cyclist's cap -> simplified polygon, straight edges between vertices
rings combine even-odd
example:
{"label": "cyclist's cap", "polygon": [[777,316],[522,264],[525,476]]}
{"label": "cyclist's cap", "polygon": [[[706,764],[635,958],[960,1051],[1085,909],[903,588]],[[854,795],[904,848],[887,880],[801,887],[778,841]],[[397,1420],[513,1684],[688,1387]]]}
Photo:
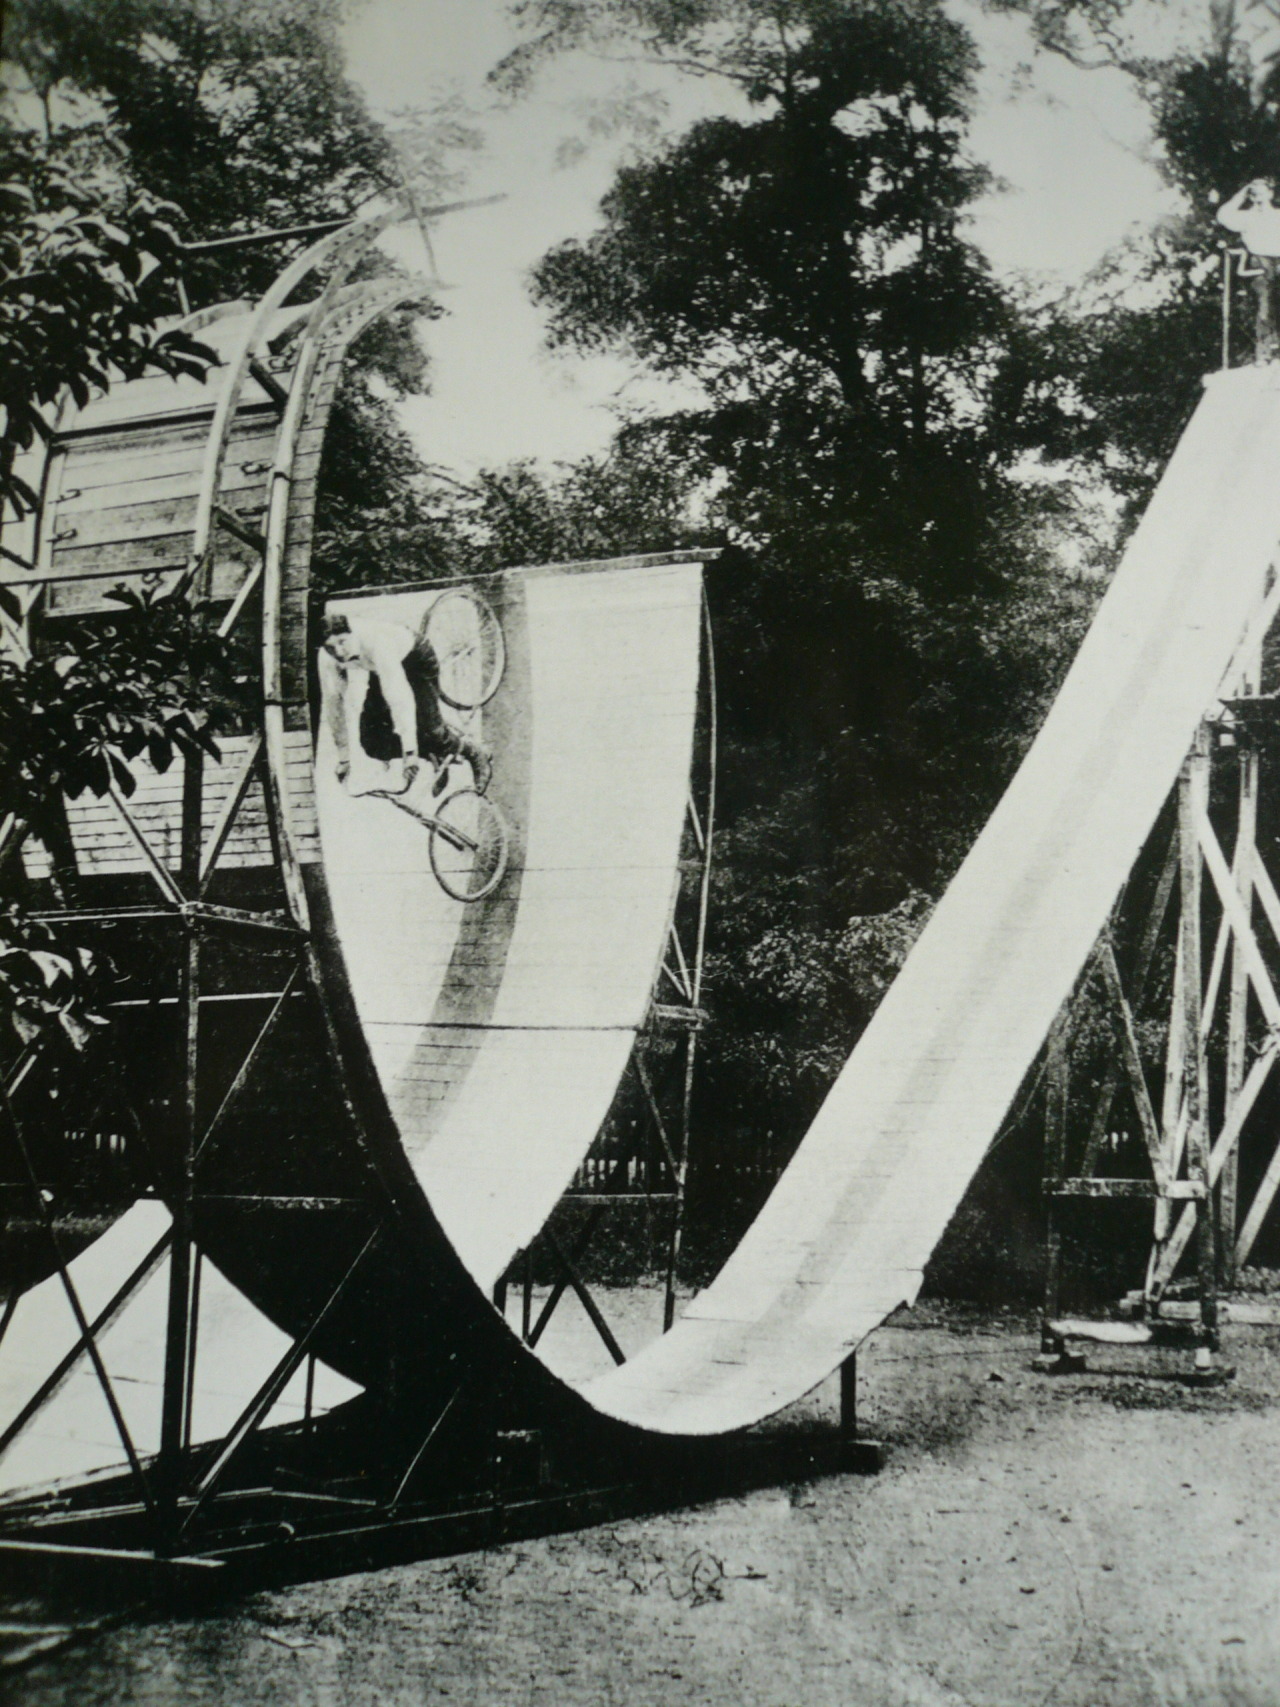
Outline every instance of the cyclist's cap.
{"label": "cyclist's cap", "polygon": [[323,616],[321,625],[324,638],[328,639],[339,634],[346,634],[351,632],[350,619],[342,612],[326,611]]}

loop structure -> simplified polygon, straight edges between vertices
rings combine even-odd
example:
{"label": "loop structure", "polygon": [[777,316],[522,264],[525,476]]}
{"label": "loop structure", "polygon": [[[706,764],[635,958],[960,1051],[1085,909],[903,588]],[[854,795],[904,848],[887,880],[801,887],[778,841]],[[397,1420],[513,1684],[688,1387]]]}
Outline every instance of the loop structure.
{"label": "loop structure", "polygon": [[[130,1163],[96,1205],[101,1244],[137,1221],[92,1309],[79,1300],[77,1270],[96,1248],[57,1217],[78,1165],[40,1109],[39,1062],[14,1086],[14,1190],[30,1188],[48,1254],[13,1291],[15,1323],[46,1293],[71,1307],[64,1355],[92,1371],[110,1421],[102,1463],[125,1463],[138,1504],[169,1552],[191,1548],[261,1456],[286,1396],[319,1368],[334,1380],[325,1463],[390,1465],[379,1508],[387,1522],[444,1455],[452,1466],[538,1437],[536,1481],[551,1456],[603,1466],[749,1428],[814,1388],[919,1287],[926,1262],[1082,967],[1256,610],[1280,530],[1280,391],[1268,369],[1232,371],[1213,378],[1040,734],[837,1079],[791,1165],[735,1255],[671,1328],[611,1371],[574,1384],[555,1376],[491,1301],[581,1170],[658,1015],[686,1027],[689,1063],[699,1022],[711,812],[690,807],[690,771],[709,717],[702,561],[679,555],[512,569],[477,582],[315,592],[310,579],[317,484],[327,418],[349,345],[372,320],[417,294],[401,279],[350,280],[395,209],[322,239],[255,304],[224,304],[187,322],[222,358],[207,382],[140,379],[59,420],[38,472],[41,506],[33,531],[7,528],[4,576],[26,613],[10,644],[39,648],[64,620],[100,620],[117,585],[183,591],[205,621],[250,646],[259,688],[253,713],[212,759],[155,771],[138,761],[133,792],[68,800],[60,846],[26,842],[22,857],[39,910],[104,948],[121,972],[110,1117],[129,1132]],[[492,776],[442,796],[439,834],[339,769],[313,686],[320,609],[429,636],[453,734],[492,754]],[[277,1334],[277,1353],[220,1432],[199,1424],[202,1263]],[[108,1336],[134,1293],[159,1273],[165,1290],[154,1440],[114,1398]],[[37,1426],[61,1379],[4,1389],[18,1416],[0,1450]],[[692,903],[698,953],[683,953],[675,926]],[[664,1127],[673,1176],[688,1162]]]}

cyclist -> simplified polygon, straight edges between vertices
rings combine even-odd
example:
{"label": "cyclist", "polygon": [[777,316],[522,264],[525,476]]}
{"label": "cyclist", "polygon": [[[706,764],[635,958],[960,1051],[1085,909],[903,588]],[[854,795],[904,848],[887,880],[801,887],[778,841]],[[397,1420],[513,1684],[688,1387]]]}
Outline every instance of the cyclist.
{"label": "cyclist", "polygon": [[1280,353],[1280,334],[1277,330],[1276,295],[1277,263],[1280,258],[1280,209],[1275,205],[1272,186],[1268,180],[1260,178],[1251,181],[1217,209],[1217,219],[1223,226],[1239,235],[1258,266],[1255,282],[1257,305],[1255,339],[1255,361],[1274,361]]}
{"label": "cyclist", "polygon": [[424,755],[437,766],[432,794],[440,794],[447,783],[449,763],[458,756],[469,763],[477,793],[487,791],[493,767],[489,752],[445,721],[440,705],[438,660],[426,636],[394,621],[330,612],[323,618],[323,638],[318,660],[323,709],[338,753],[337,777],[344,784],[350,772],[349,729],[356,728],[361,748],[375,761],[403,760],[406,791],[412,786]]}

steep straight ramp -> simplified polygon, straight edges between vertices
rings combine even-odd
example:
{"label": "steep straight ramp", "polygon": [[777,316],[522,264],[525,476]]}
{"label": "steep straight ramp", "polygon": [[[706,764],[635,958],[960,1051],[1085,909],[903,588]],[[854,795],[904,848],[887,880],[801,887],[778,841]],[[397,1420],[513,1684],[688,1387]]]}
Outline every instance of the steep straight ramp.
{"label": "steep straight ramp", "polygon": [[584,1387],[590,1402],[613,1417],[664,1433],[705,1435],[747,1425],[780,1408],[827,1376],[895,1306],[915,1299],[923,1269],[1081,968],[1174,781],[1201,719],[1219,692],[1280,546],[1280,368],[1265,366],[1215,374],[1166,471],[1042,730],[839,1077],[799,1151],[755,1224],[713,1285],[695,1299],[673,1331],[624,1366]]}

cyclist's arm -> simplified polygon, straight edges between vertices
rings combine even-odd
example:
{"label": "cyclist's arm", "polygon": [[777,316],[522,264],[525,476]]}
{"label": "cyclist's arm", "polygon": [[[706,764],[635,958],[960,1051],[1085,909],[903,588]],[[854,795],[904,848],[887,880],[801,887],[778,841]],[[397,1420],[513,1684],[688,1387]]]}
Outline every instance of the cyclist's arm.
{"label": "cyclist's arm", "polygon": [[344,721],[344,736],[348,752],[353,734],[358,744],[361,715],[369,688],[370,672],[359,664],[348,665],[345,694],[343,699]]}
{"label": "cyclist's arm", "polygon": [[347,688],[346,673],[326,648],[321,648],[318,658],[318,673],[321,690],[323,714],[341,764],[349,761],[349,744],[345,701]]}
{"label": "cyclist's arm", "polygon": [[1245,186],[1228,200],[1223,202],[1216,211],[1217,222],[1229,230],[1239,233],[1248,216],[1253,201],[1249,200],[1252,184]]}

